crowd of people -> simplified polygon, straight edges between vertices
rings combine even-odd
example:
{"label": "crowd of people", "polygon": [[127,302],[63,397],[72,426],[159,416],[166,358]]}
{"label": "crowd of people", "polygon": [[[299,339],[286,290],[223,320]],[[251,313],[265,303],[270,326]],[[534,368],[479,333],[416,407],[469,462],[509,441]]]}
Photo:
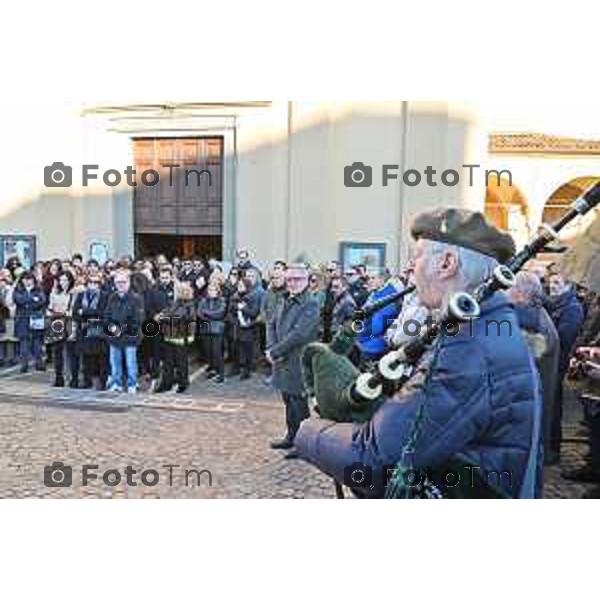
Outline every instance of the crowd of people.
{"label": "crowd of people", "polygon": [[[12,257],[0,272],[0,337],[13,337],[17,343],[16,356],[9,356],[5,346],[0,344],[0,365],[16,365],[24,374],[31,368],[42,371],[53,364],[55,386],[137,393],[145,379],[151,393],[186,392],[190,386],[189,365],[192,359],[206,363],[204,377],[219,385],[229,378],[251,379],[260,367],[266,382],[280,392],[286,409],[286,435],[272,444],[272,448],[290,450],[288,458],[298,458],[294,445],[301,426],[311,415],[301,363],[301,354],[306,345],[318,341],[330,343],[338,330],[362,307],[397,293],[415,281],[415,262],[399,273],[357,265],[344,271],[339,262],[313,266],[275,261],[264,273],[252,262],[248,251],[241,249],[227,271],[215,258],[169,259],[162,255],[141,259],[126,257],[101,264],[77,254],[68,259],[36,263],[29,271]],[[543,441],[546,465],[560,461],[564,382],[575,357],[587,364],[586,378],[600,351],[600,297],[566,280],[554,265],[521,273],[509,295],[520,326],[538,367],[544,399]],[[405,344],[411,335],[404,324],[416,321],[422,323],[434,310],[420,291],[377,312],[359,334],[349,359],[363,371],[391,350]],[[593,438],[590,464],[581,470],[564,474],[570,479],[600,482],[600,414],[592,408],[586,416]]]}

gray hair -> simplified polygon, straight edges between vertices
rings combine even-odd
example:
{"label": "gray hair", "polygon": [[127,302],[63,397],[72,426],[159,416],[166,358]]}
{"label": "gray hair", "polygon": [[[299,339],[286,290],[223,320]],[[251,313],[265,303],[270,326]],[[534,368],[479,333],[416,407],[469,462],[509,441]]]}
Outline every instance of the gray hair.
{"label": "gray hair", "polygon": [[539,278],[535,273],[523,271],[517,274],[516,278],[516,282],[512,289],[512,291],[519,293],[526,297],[531,303],[542,303],[545,295],[542,285]]}
{"label": "gray hair", "polygon": [[491,257],[476,251],[458,246],[436,241],[427,240],[427,249],[428,257],[432,258],[448,252],[452,253],[456,256],[458,264],[458,272],[457,277],[460,282],[460,286],[465,291],[470,292],[475,290],[480,285],[492,276],[494,271],[499,265],[498,261]]}

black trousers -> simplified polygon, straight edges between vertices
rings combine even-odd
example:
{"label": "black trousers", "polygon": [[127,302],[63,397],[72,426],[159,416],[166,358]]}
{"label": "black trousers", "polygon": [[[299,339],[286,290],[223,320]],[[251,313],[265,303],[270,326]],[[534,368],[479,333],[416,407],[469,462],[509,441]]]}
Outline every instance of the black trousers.
{"label": "black trousers", "polygon": [[216,372],[223,377],[224,373],[224,335],[208,335],[209,359],[209,368]]}
{"label": "black trousers", "polygon": [[163,376],[162,385],[171,389],[174,383],[181,386],[188,387],[189,381],[188,346],[171,344],[167,342],[163,344]]}
{"label": "black trousers", "polygon": [[226,324],[225,333],[225,347],[228,361],[233,363],[234,369],[239,368],[239,352],[238,343],[235,337],[235,333],[233,325],[229,324]]}
{"label": "black trousers", "polygon": [[293,442],[297,434],[302,422],[310,417],[310,412],[307,398],[305,396],[282,393],[282,398],[285,405],[286,413],[287,436],[289,440]]}
{"label": "black trousers", "polygon": [[255,350],[256,338],[252,337],[238,342],[239,358],[239,365],[243,374],[249,374],[253,372],[255,360]]}
{"label": "black trousers", "polygon": [[52,344],[55,373],[57,379],[64,379],[65,363],[65,356],[68,363],[71,381],[77,382],[79,377],[80,363],[80,359],[76,342],[67,342],[65,339]]}
{"label": "black trousers", "polygon": [[84,387],[92,387],[94,377],[98,377],[101,389],[105,388],[108,377],[108,351],[104,342],[98,342],[96,353],[84,352],[81,354],[81,358],[83,374],[83,383]]}
{"label": "black trousers", "polygon": [[160,367],[160,363],[162,359],[162,345],[163,347],[162,333],[152,337],[144,337],[139,349],[140,357],[141,373],[147,374],[153,379],[158,378]]}

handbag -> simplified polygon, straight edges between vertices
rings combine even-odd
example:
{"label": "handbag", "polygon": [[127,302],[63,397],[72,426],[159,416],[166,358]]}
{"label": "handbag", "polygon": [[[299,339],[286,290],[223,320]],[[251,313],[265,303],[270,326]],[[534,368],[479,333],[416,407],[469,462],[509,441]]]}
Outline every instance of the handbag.
{"label": "handbag", "polygon": [[29,318],[29,326],[30,330],[35,331],[43,331],[45,328],[45,320],[44,316],[38,315],[31,315]]}

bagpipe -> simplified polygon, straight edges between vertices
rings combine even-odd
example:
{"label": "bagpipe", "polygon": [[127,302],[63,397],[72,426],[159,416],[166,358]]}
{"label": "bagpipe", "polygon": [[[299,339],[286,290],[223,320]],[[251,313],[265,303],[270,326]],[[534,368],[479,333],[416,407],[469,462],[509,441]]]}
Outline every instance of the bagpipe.
{"label": "bagpipe", "polygon": [[554,225],[542,224],[538,235],[506,264],[498,266],[491,277],[477,288],[473,293],[457,293],[450,300],[442,318],[437,321],[431,321],[418,337],[398,349],[386,354],[371,371],[362,373],[348,359],[357,335],[363,331],[366,320],[389,305],[397,303],[415,291],[415,287],[408,287],[403,291],[358,310],[340,329],[331,344],[310,344],[303,353],[302,362],[305,384],[309,396],[315,399],[317,411],[321,418],[338,422],[361,422],[369,420],[382,402],[399,391],[412,377],[415,368],[440,335],[454,327],[477,318],[481,315],[481,303],[498,291],[508,290],[515,284],[516,276],[528,262],[547,249],[548,245],[558,239],[561,231],[576,219],[587,214],[600,204],[600,183],[593,186],[574,202],[564,215]]}

